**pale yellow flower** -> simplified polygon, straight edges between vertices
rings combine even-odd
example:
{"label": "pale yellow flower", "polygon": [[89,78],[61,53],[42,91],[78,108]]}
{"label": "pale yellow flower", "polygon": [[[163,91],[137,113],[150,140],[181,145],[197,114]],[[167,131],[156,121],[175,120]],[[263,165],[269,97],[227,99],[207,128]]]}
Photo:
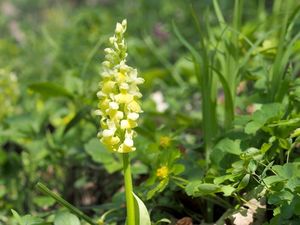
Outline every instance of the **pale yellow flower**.
{"label": "pale yellow flower", "polygon": [[142,96],[139,90],[138,86],[144,82],[143,78],[138,77],[137,70],[131,67],[126,64],[127,50],[127,46],[124,39],[124,34],[126,30],[127,24],[126,20],[123,20],[122,23],[117,23],[114,36],[109,39],[111,47],[105,49],[105,60],[102,64],[103,70],[101,74],[102,80],[99,84],[100,90],[96,93],[99,100],[98,108],[95,112],[95,114],[101,116],[100,124],[102,129],[98,134],[100,141],[109,149],[116,152],[125,153],[135,151],[134,142],[135,131],[133,129],[138,125],[137,121],[142,110],[139,103],[139,100]]}

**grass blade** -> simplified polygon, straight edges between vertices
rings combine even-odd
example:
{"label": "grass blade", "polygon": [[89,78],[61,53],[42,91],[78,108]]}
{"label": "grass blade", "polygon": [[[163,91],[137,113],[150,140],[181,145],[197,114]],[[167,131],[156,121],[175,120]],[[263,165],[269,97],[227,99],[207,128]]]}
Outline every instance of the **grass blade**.
{"label": "grass blade", "polygon": [[40,182],[38,182],[36,186],[37,189],[44,194],[51,197],[60,204],[65,207],[71,212],[87,222],[92,225],[97,225],[97,223],[93,221],[94,220],[85,214],[80,210],[65,200],[57,194],[49,189],[43,184]]}

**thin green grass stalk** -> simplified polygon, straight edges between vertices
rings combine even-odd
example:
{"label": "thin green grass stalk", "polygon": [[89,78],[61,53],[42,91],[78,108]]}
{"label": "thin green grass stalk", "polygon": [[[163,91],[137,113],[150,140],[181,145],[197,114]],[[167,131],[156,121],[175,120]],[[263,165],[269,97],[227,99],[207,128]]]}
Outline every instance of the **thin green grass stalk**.
{"label": "thin green grass stalk", "polygon": [[219,0],[213,0],[213,4],[216,15],[218,19],[218,23],[219,22],[221,26],[224,25],[226,25],[226,23],[220,7],[218,1]]}
{"label": "thin green grass stalk", "polygon": [[123,170],[124,174],[125,190],[126,200],[127,218],[127,225],[137,225],[139,224],[135,224],[135,209],[134,204],[133,189],[131,173],[131,168],[130,164],[129,155],[128,153],[123,153]]}
{"label": "thin green grass stalk", "polygon": [[[206,39],[209,39],[210,33],[209,21],[206,21],[205,25],[200,30],[200,23],[195,11],[191,7],[192,14],[195,24],[199,38],[200,44],[200,59],[197,72],[199,77],[199,86],[203,101],[202,112],[203,129],[204,135],[205,153],[206,165],[208,169],[210,162],[210,157],[212,150],[214,137],[216,137],[217,133],[217,128],[216,103],[216,97],[217,80],[213,75],[213,71],[210,65],[213,65],[212,58],[214,57],[210,57],[207,47],[205,43]],[[212,223],[214,215],[214,204],[211,202],[207,202],[207,221]],[[208,15],[205,16],[208,17]]]}
{"label": "thin green grass stalk", "polygon": [[202,105],[202,116],[204,137],[205,151],[205,156],[207,169],[210,163],[210,156],[212,149],[214,136],[215,138],[217,134],[217,128],[216,103],[216,79],[212,75],[212,70],[210,66],[211,62],[211,58],[209,56],[208,50],[205,44],[205,37],[207,37],[209,33],[209,29],[208,20],[201,30],[199,20],[193,8],[191,8],[193,18],[196,26],[199,39],[200,43],[200,52],[199,57],[200,61],[198,63],[198,69],[196,72],[199,78],[198,80],[201,94],[203,100]]}
{"label": "thin green grass stalk", "polygon": [[266,2],[265,0],[262,0],[258,1],[258,17],[261,22],[264,22],[266,18],[266,8],[265,6]]}
{"label": "thin green grass stalk", "polygon": [[276,18],[276,22],[279,22],[279,17],[277,17],[279,13],[280,14],[282,7],[282,0],[275,0],[273,4],[273,8],[272,9],[274,15],[275,13],[277,20]]}
{"label": "thin green grass stalk", "polygon": [[148,48],[152,53],[162,64],[165,68],[171,75],[173,79],[176,83],[178,86],[183,87],[187,84],[186,83],[179,74],[174,71],[173,66],[167,59],[160,54],[155,50],[158,48],[153,41],[151,37],[147,36],[144,36],[144,41]]}
{"label": "thin green grass stalk", "polygon": [[[232,31],[228,41],[232,44],[233,48],[232,51],[229,47],[225,48],[227,50],[225,57],[228,57],[225,60],[225,71],[227,72],[225,76],[230,87],[231,99],[225,97],[225,115],[224,126],[226,131],[231,128],[234,117],[234,111],[236,91],[236,88],[240,80],[240,74],[235,73],[236,68],[239,66],[239,33],[240,27],[242,22],[242,18],[243,0],[235,0],[233,21],[232,22],[234,31],[235,30],[239,32],[233,32]],[[232,98],[232,103],[231,101]]]}
{"label": "thin green grass stalk", "polygon": [[84,64],[81,71],[80,76],[82,78],[84,78],[86,74],[86,72],[93,58],[96,54],[98,50],[105,41],[107,39],[106,35],[105,37],[101,36],[98,40],[94,47],[91,50],[88,55],[87,59]]}
{"label": "thin green grass stalk", "polygon": [[282,102],[283,98],[286,91],[283,89],[287,89],[283,86],[287,85],[286,82],[282,82],[285,80],[286,68],[287,65],[292,52],[292,46],[295,40],[298,38],[297,35],[293,39],[289,38],[289,30],[290,24],[293,24],[293,19],[298,18],[293,16],[299,10],[297,7],[294,13],[291,13],[292,5],[293,1],[287,0],[284,5],[281,14],[277,15],[278,17],[284,14],[284,17],[281,23],[282,25],[278,35],[279,37],[279,41],[277,49],[277,53],[275,59],[272,69],[271,77],[269,83],[269,101],[272,102],[276,101],[277,102]]}
{"label": "thin green grass stalk", "polygon": [[[231,58],[230,54],[226,52],[226,55],[220,54],[218,55],[221,62],[222,67],[224,68],[223,72],[223,73],[215,67],[214,66],[216,63],[217,58],[213,57],[212,62],[212,64],[214,72],[218,77],[220,82],[221,82],[224,92],[224,99],[225,103],[224,112],[224,128],[228,130],[231,126],[232,122],[234,118],[234,103],[235,91],[232,90],[232,86],[231,84],[235,84],[234,83],[228,80],[228,74],[232,74],[232,72],[228,72],[228,65],[226,61],[226,57]],[[225,37],[226,31],[228,30],[229,26],[227,25],[221,10],[219,4],[218,0],[214,0],[213,2],[214,10],[219,22],[220,27],[222,31],[216,46],[216,50],[214,56],[217,52],[217,50],[222,43],[221,42]],[[224,73],[225,72],[227,72],[226,75],[227,75],[225,78]],[[233,85],[234,89],[236,85]],[[229,65],[231,64],[230,62]]]}
{"label": "thin green grass stalk", "polygon": [[[236,30],[240,30],[240,28],[242,20],[243,4],[244,1],[242,0],[235,0],[234,10],[233,25],[234,29]],[[238,35],[234,35],[236,40],[237,38],[238,40]]]}
{"label": "thin green grass stalk", "polygon": [[199,85],[199,90],[202,96],[203,101],[202,104],[202,126],[204,142],[205,153],[206,165],[208,169],[210,159],[210,155],[212,143],[212,139],[215,134],[213,131],[216,130],[216,121],[212,121],[213,116],[214,112],[209,113],[212,109],[210,105],[210,87],[208,83],[206,87],[203,85],[207,83],[207,80],[203,81],[203,77],[201,75],[205,73],[202,71],[208,71],[207,68],[205,70],[202,57],[197,51],[182,35],[175,24],[173,22],[173,28],[175,34],[179,40],[191,53],[195,70],[195,74],[197,81]]}
{"label": "thin green grass stalk", "polygon": [[44,194],[51,197],[57,202],[68,209],[70,212],[76,215],[83,220],[92,225],[97,225],[97,223],[91,218],[85,214],[80,210],[68,202],[57,194],[52,191],[45,186],[45,185],[40,182],[38,182],[36,186],[37,189]]}
{"label": "thin green grass stalk", "polygon": [[[231,128],[234,117],[235,98],[236,94],[236,88],[240,80],[239,59],[239,40],[240,32],[239,32],[242,21],[243,4],[243,0],[235,0],[234,9],[234,14],[232,22],[232,28],[227,24],[222,13],[218,0],[213,1],[214,10],[219,22],[220,29],[222,30],[221,34],[219,38],[218,46],[220,45],[221,54],[217,54],[216,60],[213,58],[211,67],[214,67],[214,71],[218,76],[223,88],[224,92],[224,129],[227,130]],[[217,67],[217,60],[219,60],[220,68]],[[226,31],[231,32],[226,35]]]}

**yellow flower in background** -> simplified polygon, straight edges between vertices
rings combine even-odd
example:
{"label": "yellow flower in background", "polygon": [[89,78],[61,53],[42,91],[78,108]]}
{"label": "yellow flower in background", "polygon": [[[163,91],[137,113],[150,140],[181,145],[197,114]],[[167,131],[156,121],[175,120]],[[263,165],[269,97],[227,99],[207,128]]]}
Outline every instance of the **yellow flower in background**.
{"label": "yellow flower in background", "polygon": [[172,140],[169,136],[161,136],[159,140],[159,145],[164,148],[170,147]]}
{"label": "yellow flower in background", "polygon": [[169,174],[169,170],[167,166],[161,166],[163,167],[158,168],[156,172],[156,176],[161,179],[167,178]]}
{"label": "yellow flower in background", "polygon": [[100,140],[109,150],[121,153],[125,153],[135,151],[134,142],[133,138],[136,134],[133,129],[138,125],[137,122],[139,115],[142,111],[138,100],[142,97],[142,95],[139,90],[138,85],[143,83],[145,79],[138,77],[137,70],[131,67],[126,64],[127,48],[124,38],[124,34],[126,30],[127,24],[126,20],[123,20],[122,23],[117,23],[114,36],[109,38],[109,40],[111,47],[105,49],[105,60],[102,64],[103,66],[103,70],[101,74],[103,80],[99,83],[100,91],[96,92],[99,100],[98,109],[95,113],[101,117],[100,123],[102,130],[97,134]]}

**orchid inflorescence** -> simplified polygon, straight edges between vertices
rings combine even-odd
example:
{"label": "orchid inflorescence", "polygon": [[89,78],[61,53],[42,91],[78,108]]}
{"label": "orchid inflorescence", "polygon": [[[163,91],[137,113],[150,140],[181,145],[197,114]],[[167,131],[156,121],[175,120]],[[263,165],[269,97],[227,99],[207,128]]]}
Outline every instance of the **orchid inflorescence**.
{"label": "orchid inflorescence", "polygon": [[112,48],[105,48],[105,60],[102,64],[103,66],[103,70],[101,74],[103,80],[98,84],[101,90],[97,92],[97,96],[99,99],[98,110],[96,110],[96,114],[101,116],[100,124],[102,129],[98,134],[100,141],[110,150],[121,153],[125,153],[135,151],[133,138],[136,132],[132,129],[137,126],[137,122],[139,115],[142,111],[138,101],[142,96],[139,90],[138,85],[143,83],[145,79],[138,77],[137,70],[131,67],[126,64],[127,50],[127,46],[124,39],[124,35],[127,25],[127,21],[123,19],[122,23],[117,23],[114,36],[110,37],[109,41]]}

